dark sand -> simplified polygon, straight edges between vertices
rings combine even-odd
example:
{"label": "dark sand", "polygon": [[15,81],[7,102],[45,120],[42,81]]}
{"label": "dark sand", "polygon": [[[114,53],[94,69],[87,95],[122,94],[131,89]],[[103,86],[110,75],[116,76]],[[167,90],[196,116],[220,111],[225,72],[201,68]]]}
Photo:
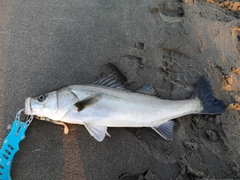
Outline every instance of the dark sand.
{"label": "dark sand", "polygon": [[[7,134],[6,127],[13,122],[16,112],[24,106],[25,97],[36,95],[71,84],[83,84],[90,83],[102,76],[109,73],[109,68],[104,64],[111,63],[116,65],[129,80],[127,88],[134,91],[149,81],[153,84],[164,99],[182,99],[189,98],[194,90],[194,86],[200,76],[204,74],[210,81],[213,87],[214,95],[228,103],[236,103],[240,101],[239,90],[240,92],[239,50],[240,28],[239,11],[235,11],[236,3],[230,11],[231,6],[221,7],[220,0],[213,3],[197,0],[188,0],[186,5],[179,0],[108,1],[82,0],[24,0],[14,1],[2,0],[0,4],[0,110],[1,143]],[[149,128],[108,128],[112,138],[105,138],[103,142],[99,143],[91,136],[83,126],[75,125],[69,125],[71,132],[64,136],[62,127],[51,123],[34,120],[26,133],[26,139],[20,144],[20,150],[15,156],[11,172],[13,180],[68,179],[79,180],[116,180],[124,173],[139,175],[149,171],[145,179],[240,179],[240,133],[239,110],[228,110],[225,114],[212,116],[202,115],[190,115],[176,119],[176,125],[174,129],[174,140],[170,142],[165,141]]]}

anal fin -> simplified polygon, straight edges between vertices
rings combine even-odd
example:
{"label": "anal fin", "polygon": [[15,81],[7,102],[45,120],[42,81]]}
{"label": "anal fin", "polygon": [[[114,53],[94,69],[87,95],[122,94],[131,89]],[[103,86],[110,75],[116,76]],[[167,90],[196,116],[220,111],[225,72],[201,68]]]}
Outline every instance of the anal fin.
{"label": "anal fin", "polygon": [[161,124],[161,125],[156,127],[152,127],[153,131],[154,130],[161,136],[166,140],[171,141],[173,140],[173,130],[175,122],[171,120],[169,121],[165,122],[167,123]]}

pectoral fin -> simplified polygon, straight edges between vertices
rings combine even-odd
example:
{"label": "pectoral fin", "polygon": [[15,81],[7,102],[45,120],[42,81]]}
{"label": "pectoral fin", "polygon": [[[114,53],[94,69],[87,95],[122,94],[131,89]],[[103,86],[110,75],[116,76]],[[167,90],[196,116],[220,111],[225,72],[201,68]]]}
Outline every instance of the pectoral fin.
{"label": "pectoral fin", "polygon": [[107,131],[107,126],[100,126],[92,124],[85,124],[85,126],[88,131],[91,135],[92,136],[98,141],[101,142],[105,137],[105,135],[109,135]]}
{"label": "pectoral fin", "polygon": [[171,120],[163,124],[161,124],[161,125],[157,127],[153,127],[152,129],[154,130],[166,140],[172,141],[173,139],[173,130],[175,122]]}
{"label": "pectoral fin", "polygon": [[99,101],[101,99],[101,95],[99,94],[94,94],[96,95],[92,95],[82,100],[77,102],[78,103],[75,103],[76,108],[77,106],[77,111],[80,111],[87,107],[92,105]]}

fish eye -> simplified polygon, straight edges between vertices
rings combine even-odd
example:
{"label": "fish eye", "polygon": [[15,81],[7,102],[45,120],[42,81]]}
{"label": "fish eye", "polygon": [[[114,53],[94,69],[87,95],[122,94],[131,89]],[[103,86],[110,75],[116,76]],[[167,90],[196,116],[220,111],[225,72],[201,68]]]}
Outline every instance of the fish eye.
{"label": "fish eye", "polygon": [[40,95],[37,99],[39,102],[43,102],[46,98],[46,94],[42,94],[44,95]]}

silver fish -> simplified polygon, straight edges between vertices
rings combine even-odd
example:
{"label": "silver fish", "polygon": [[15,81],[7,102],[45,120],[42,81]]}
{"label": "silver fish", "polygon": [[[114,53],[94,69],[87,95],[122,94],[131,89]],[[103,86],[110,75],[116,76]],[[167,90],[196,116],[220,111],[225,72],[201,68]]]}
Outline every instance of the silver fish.
{"label": "silver fish", "polygon": [[225,106],[223,101],[216,99],[212,94],[211,86],[206,78],[203,76],[199,79],[193,98],[185,100],[164,100],[156,97],[157,93],[156,91],[150,83],[147,84],[136,92],[132,92],[125,90],[123,86],[119,83],[116,75],[110,75],[97,81],[93,84],[87,85],[73,85],[65,87],[56,91],[49,92],[33,98],[27,97],[25,101],[25,115],[34,115],[38,117],[42,120],[48,120],[57,124],[61,124],[65,126],[65,133],[68,133],[67,127],[64,123],[80,124],[85,126],[88,131],[96,140],[101,141],[105,138],[105,135],[109,135],[107,132],[107,127],[151,127],[166,140],[173,140],[173,132],[174,122],[172,119],[191,114],[219,114],[225,112]]}

